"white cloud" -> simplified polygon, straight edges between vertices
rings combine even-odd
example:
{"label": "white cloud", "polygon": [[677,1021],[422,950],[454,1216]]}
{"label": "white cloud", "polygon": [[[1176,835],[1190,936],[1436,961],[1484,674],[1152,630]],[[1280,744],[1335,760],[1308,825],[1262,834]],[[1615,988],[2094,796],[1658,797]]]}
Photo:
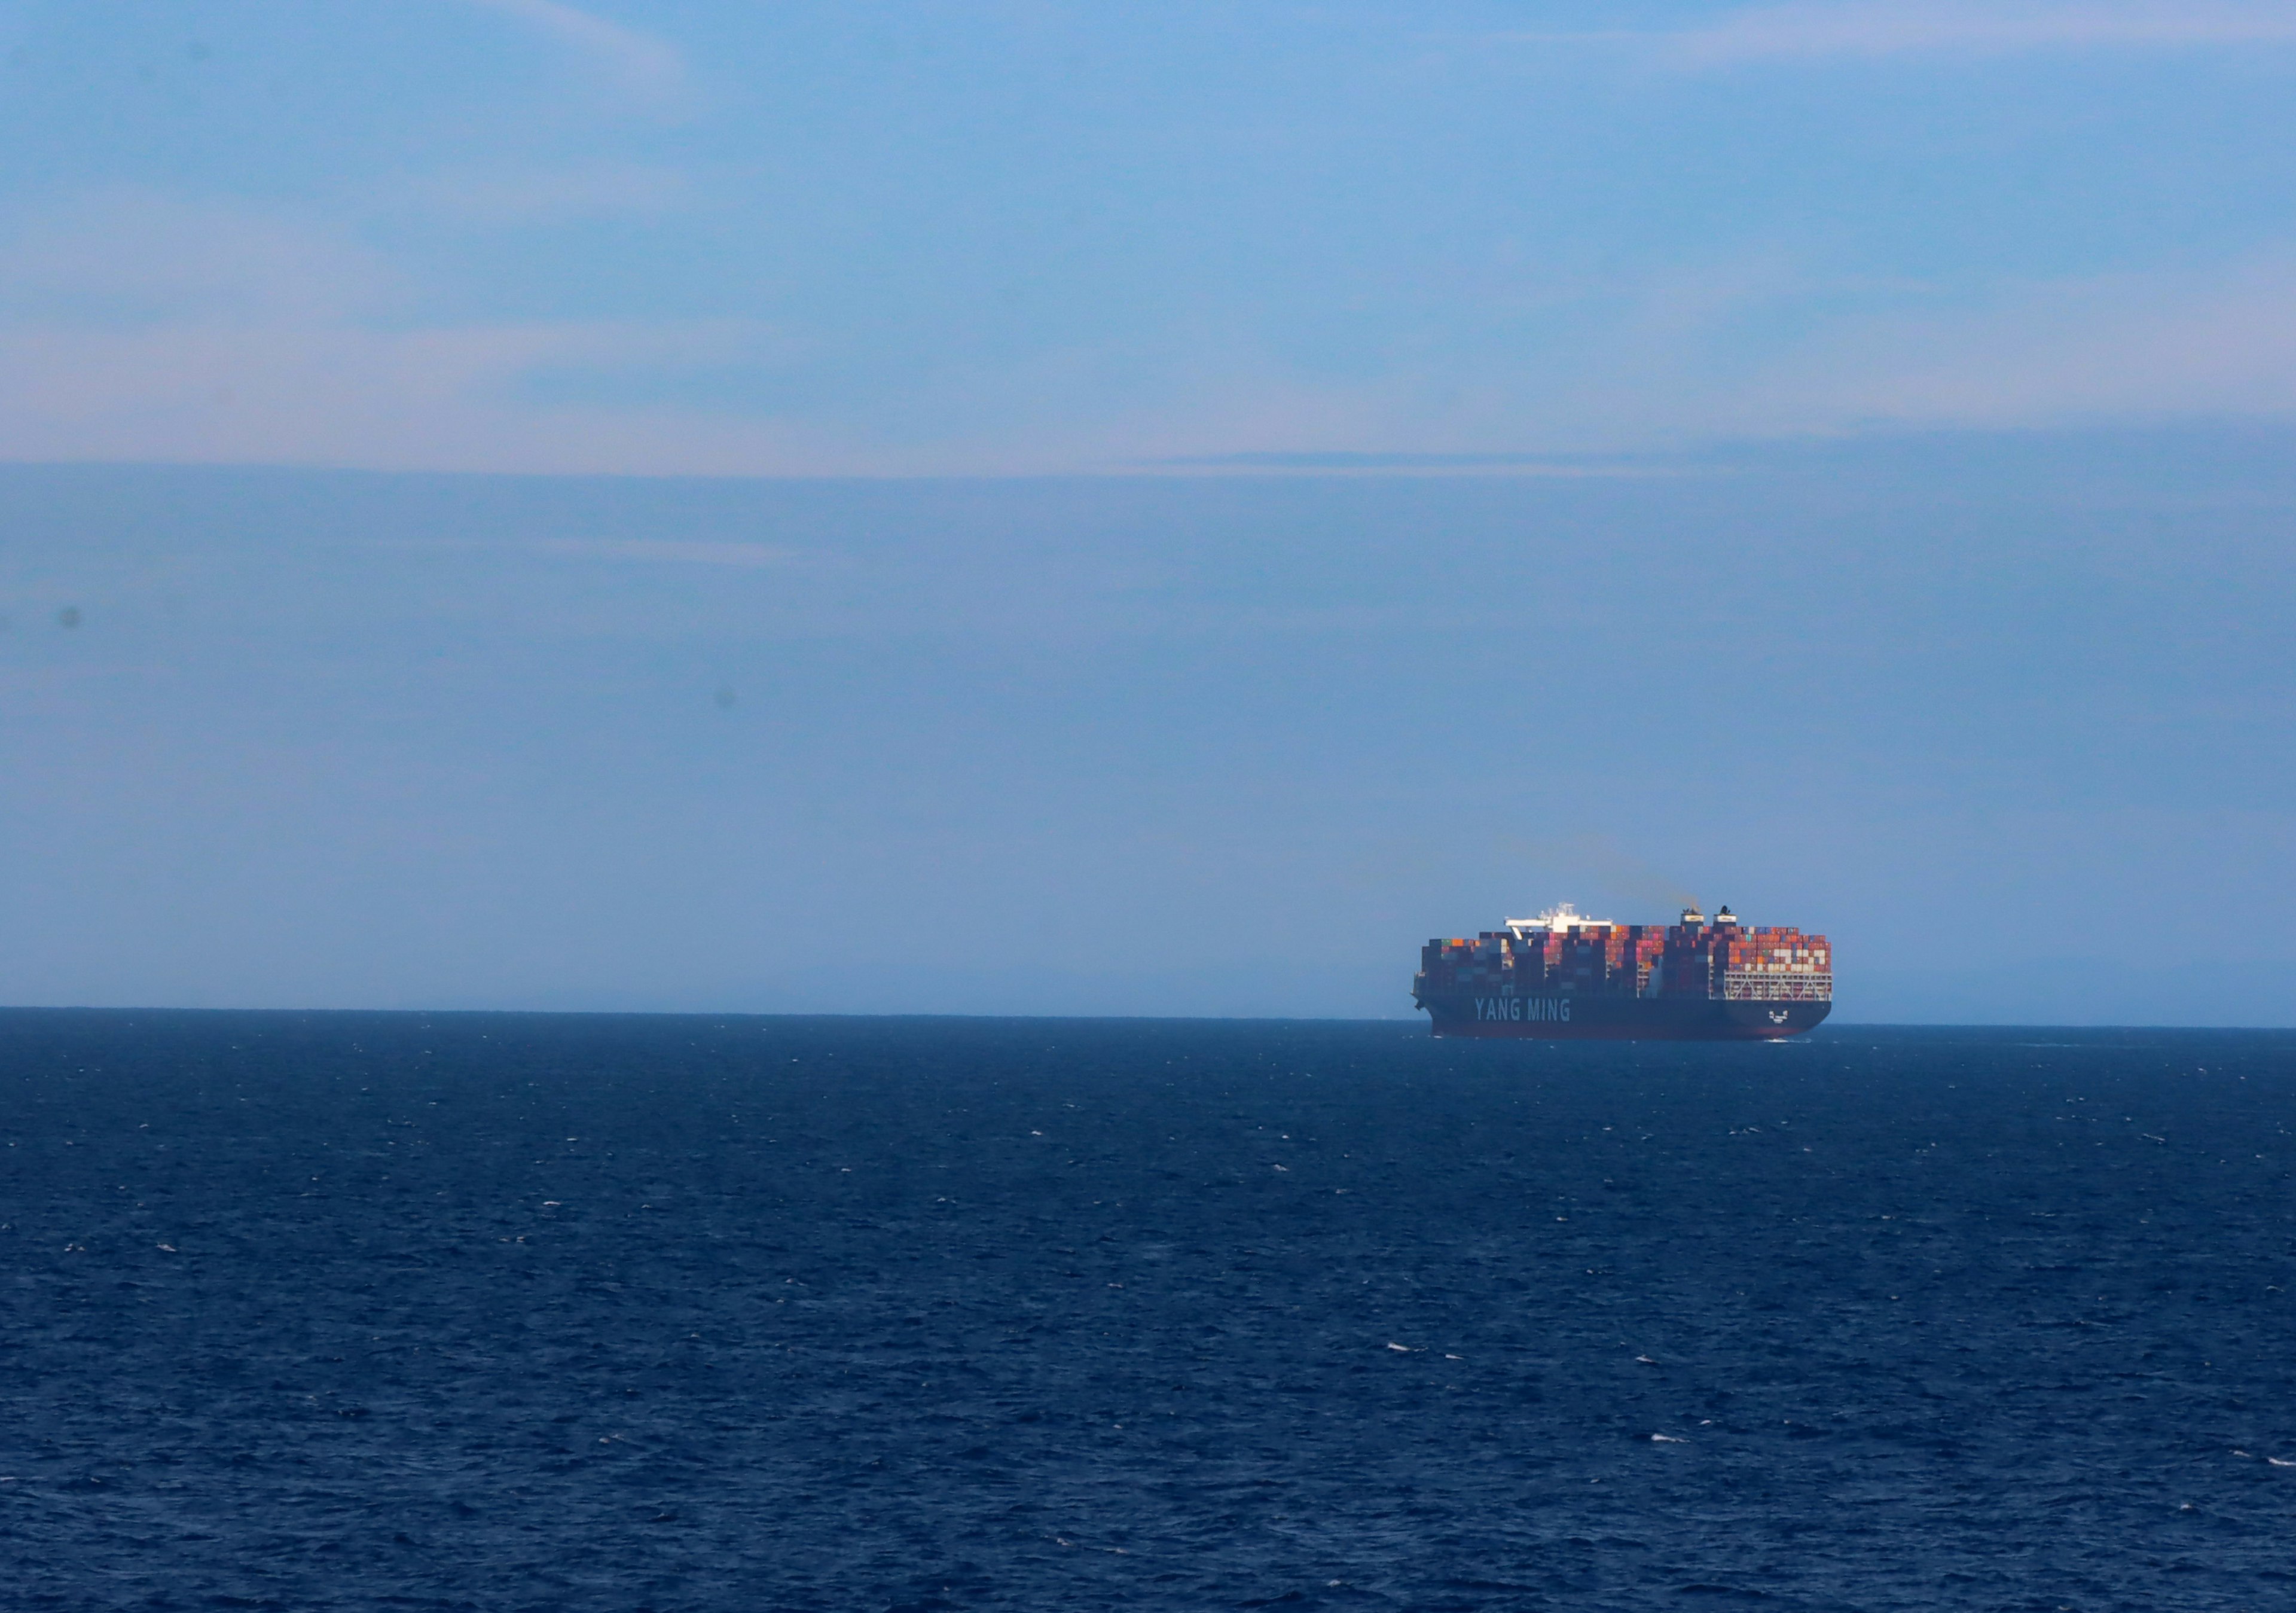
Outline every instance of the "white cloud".
{"label": "white cloud", "polygon": [[668,100],[684,87],[686,65],[680,53],[668,42],[556,0],[471,0],[473,4],[525,22],[603,68],[625,91],[647,100]]}
{"label": "white cloud", "polygon": [[1710,26],[1666,36],[1668,54],[1687,66],[1715,66],[1759,60],[1947,53],[1977,54],[2046,50],[2179,47],[2296,42],[2296,4],[2211,4],[2207,0],[2108,0],[2102,4],[2021,4],[2015,0],[1972,4],[1964,0],[1910,4],[1901,0],[1845,4],[1796,4],[1746,9]]}

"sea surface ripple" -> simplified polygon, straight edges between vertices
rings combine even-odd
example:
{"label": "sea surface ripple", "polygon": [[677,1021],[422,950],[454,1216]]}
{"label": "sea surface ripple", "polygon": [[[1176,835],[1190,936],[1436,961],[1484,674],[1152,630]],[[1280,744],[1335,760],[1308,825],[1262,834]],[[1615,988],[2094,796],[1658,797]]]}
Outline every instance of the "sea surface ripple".
{"label": "sea surface ripple", "polygon": [[0,1601],[15,1609],[887,1609],[1037,1608],[2284,1609],[2296,1605],[2296,1033],[1828,1029],[1796,1046],[1456,1044],[1401,1024],[13,1011],[0,1014]]}

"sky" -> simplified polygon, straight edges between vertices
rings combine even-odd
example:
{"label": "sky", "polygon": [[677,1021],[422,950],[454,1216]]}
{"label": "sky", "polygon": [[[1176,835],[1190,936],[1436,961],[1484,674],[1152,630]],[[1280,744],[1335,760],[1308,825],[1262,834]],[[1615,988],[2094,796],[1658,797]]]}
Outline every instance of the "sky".
{"label": "sky", "polygon": [[1685,895],[1835,937],[1844,1020],[2292,1025],[2296,505],[2296,4],[559,4],[553,0],[0,5],[0,1000],[37,1003],[1406,1016],[1416,945],[1558,901],[1647,921]]}

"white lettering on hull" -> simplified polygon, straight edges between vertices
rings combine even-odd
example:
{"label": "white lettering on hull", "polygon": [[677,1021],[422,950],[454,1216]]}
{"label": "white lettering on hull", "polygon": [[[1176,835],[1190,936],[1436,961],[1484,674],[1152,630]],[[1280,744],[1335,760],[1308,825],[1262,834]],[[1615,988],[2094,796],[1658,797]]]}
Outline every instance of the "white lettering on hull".
{"label": "white lettering on hull", "polygon": [[1499,1021],[1569,1022],[1570,1018],[1570,999],[1509,998],[1473,998],[1475,1017],[1479,1022]]}

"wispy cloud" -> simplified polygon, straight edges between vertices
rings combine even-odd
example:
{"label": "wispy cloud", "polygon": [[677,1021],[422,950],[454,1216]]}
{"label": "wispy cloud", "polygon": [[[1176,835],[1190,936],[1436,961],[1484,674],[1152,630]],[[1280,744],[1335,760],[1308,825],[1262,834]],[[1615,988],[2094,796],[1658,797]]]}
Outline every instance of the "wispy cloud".
{"label": "wispy cloud", "polygon": [[1741,403],[1751,416],[1836,424],[1857,422],[1988,427],[2296,415],[2296,253],[2284,249],[2205,270],[2113,274],[2003,286],[1980,305],[1952,311],[1874,316],[1819,332],[1745,390]]}
{"label": "wispy cloud", "polygon": [[638,473],[863,473],[882,467],[791,421],[661,405],[545,404],[530,393],[537,380],[570,375],[643,381],[735,364],[764,370],[786,358],[787,342],[772,328],[742,320],[420,322],[405,281],[381,256],[332,233],[227,204],[204,206],[124,191],[65,210],[23,229],[0,251],[0,459],[310,464],[410,469],[548,469]]}
{"label": "wispy cloud", "polygon": [[384,309],[401,293],[402,278],[381,256],[349,242],[232,203],[194,203],[149,190],[123,186],[91,193],[23,223],[0,247],[0,322],[128,328],[160,323],[211,323],[253,319],[272,325],[324,322]]}
{"label": "wispy cloud", "polygon": [[[1241,326],[1161,349],[1153,386],[1111,397],[1095,381],[1119,347],[956,366],[926,397],[854,400],[776,381],[818,369],[817,340],[755,320],[426,321],[419,285],[348,235],[241,208],[119,192],[55,214],[0,243],[0,458],[294,464],[376,468],[651,474],[873,475],[1119,471],[1588,475],[1632,473],[1633,457],[1709,441],[1887,427],[1985,427],[2296,416],[2296,242],[2215,267],[1971,285],[1833,281],[1776,252],[1687,265],[1554,309],[1536,364],[1502,333],[1514,314],[1484,309],[1488,347],[1340,381],[1302,372]],[[565,549],[567,556],[734,568],[783,564],[770,547],[689,546]],[[783,397],[771,409],[708,404],[729,374],[750,397]]]}
{"label": "wispy cloud", "polygon": [[682,54],[668,42],[556,0],[470,0],[472,4],[528,23],[600,66],[625,90],[647,100],[667,100],[682,89],[687,70]]}
{"label": "wispy cloud", "polygon": [[1201,432],[1178,470],[1199,466],[1344,469],[1365,474],[1480,469],[1486,473],[1550,473],[1557,464],[1638,470],[1644,456],[1719,442],[1824,436],[1868,430],[2017,429],[2296,418],[2296,245],[2210,267],[1897,291],[1831,284],[1783,261],[1715,265],[1653,280],[1611,306],[1586,308],[1569,346],[1550,346],[1540,369],[1458,363],[1435,389],[1400,374],[1347,396],[1349,407],[1221,421],[1212,409],[1178,418]]}
{"label": "wispy cloud", "polygon": [[1848,0],[1841,4],[1801,3],[1746,8],[1703,26],[1675,30],[1585,30],[1507,35],[1519,44],[1607,44],[1649,50],[1671,65],[1692,70],[1761,62],[1926,55],[1980,56],[2047,51],[2164,49],[2296,44],[2296,2],[2279,0],[2105,0],[2094,4],[2035,4],[2028,0],[1970,4],[1969,0]]}
{"label": "wispy cloud", "polygon": [[1673,54],[1693,64],[1713,65],[1763,59],[1950,53],[1980,54],[2068,49],[2170,47],[2296,42],[2296,4],[2210,4],[2205,0],[2140,0],[2103,4],[1908,3],[1905,0],[1869,0],[1863,4],[1799,4],[1749,9],[1707,28],[1675,35],[1669,45]]}

